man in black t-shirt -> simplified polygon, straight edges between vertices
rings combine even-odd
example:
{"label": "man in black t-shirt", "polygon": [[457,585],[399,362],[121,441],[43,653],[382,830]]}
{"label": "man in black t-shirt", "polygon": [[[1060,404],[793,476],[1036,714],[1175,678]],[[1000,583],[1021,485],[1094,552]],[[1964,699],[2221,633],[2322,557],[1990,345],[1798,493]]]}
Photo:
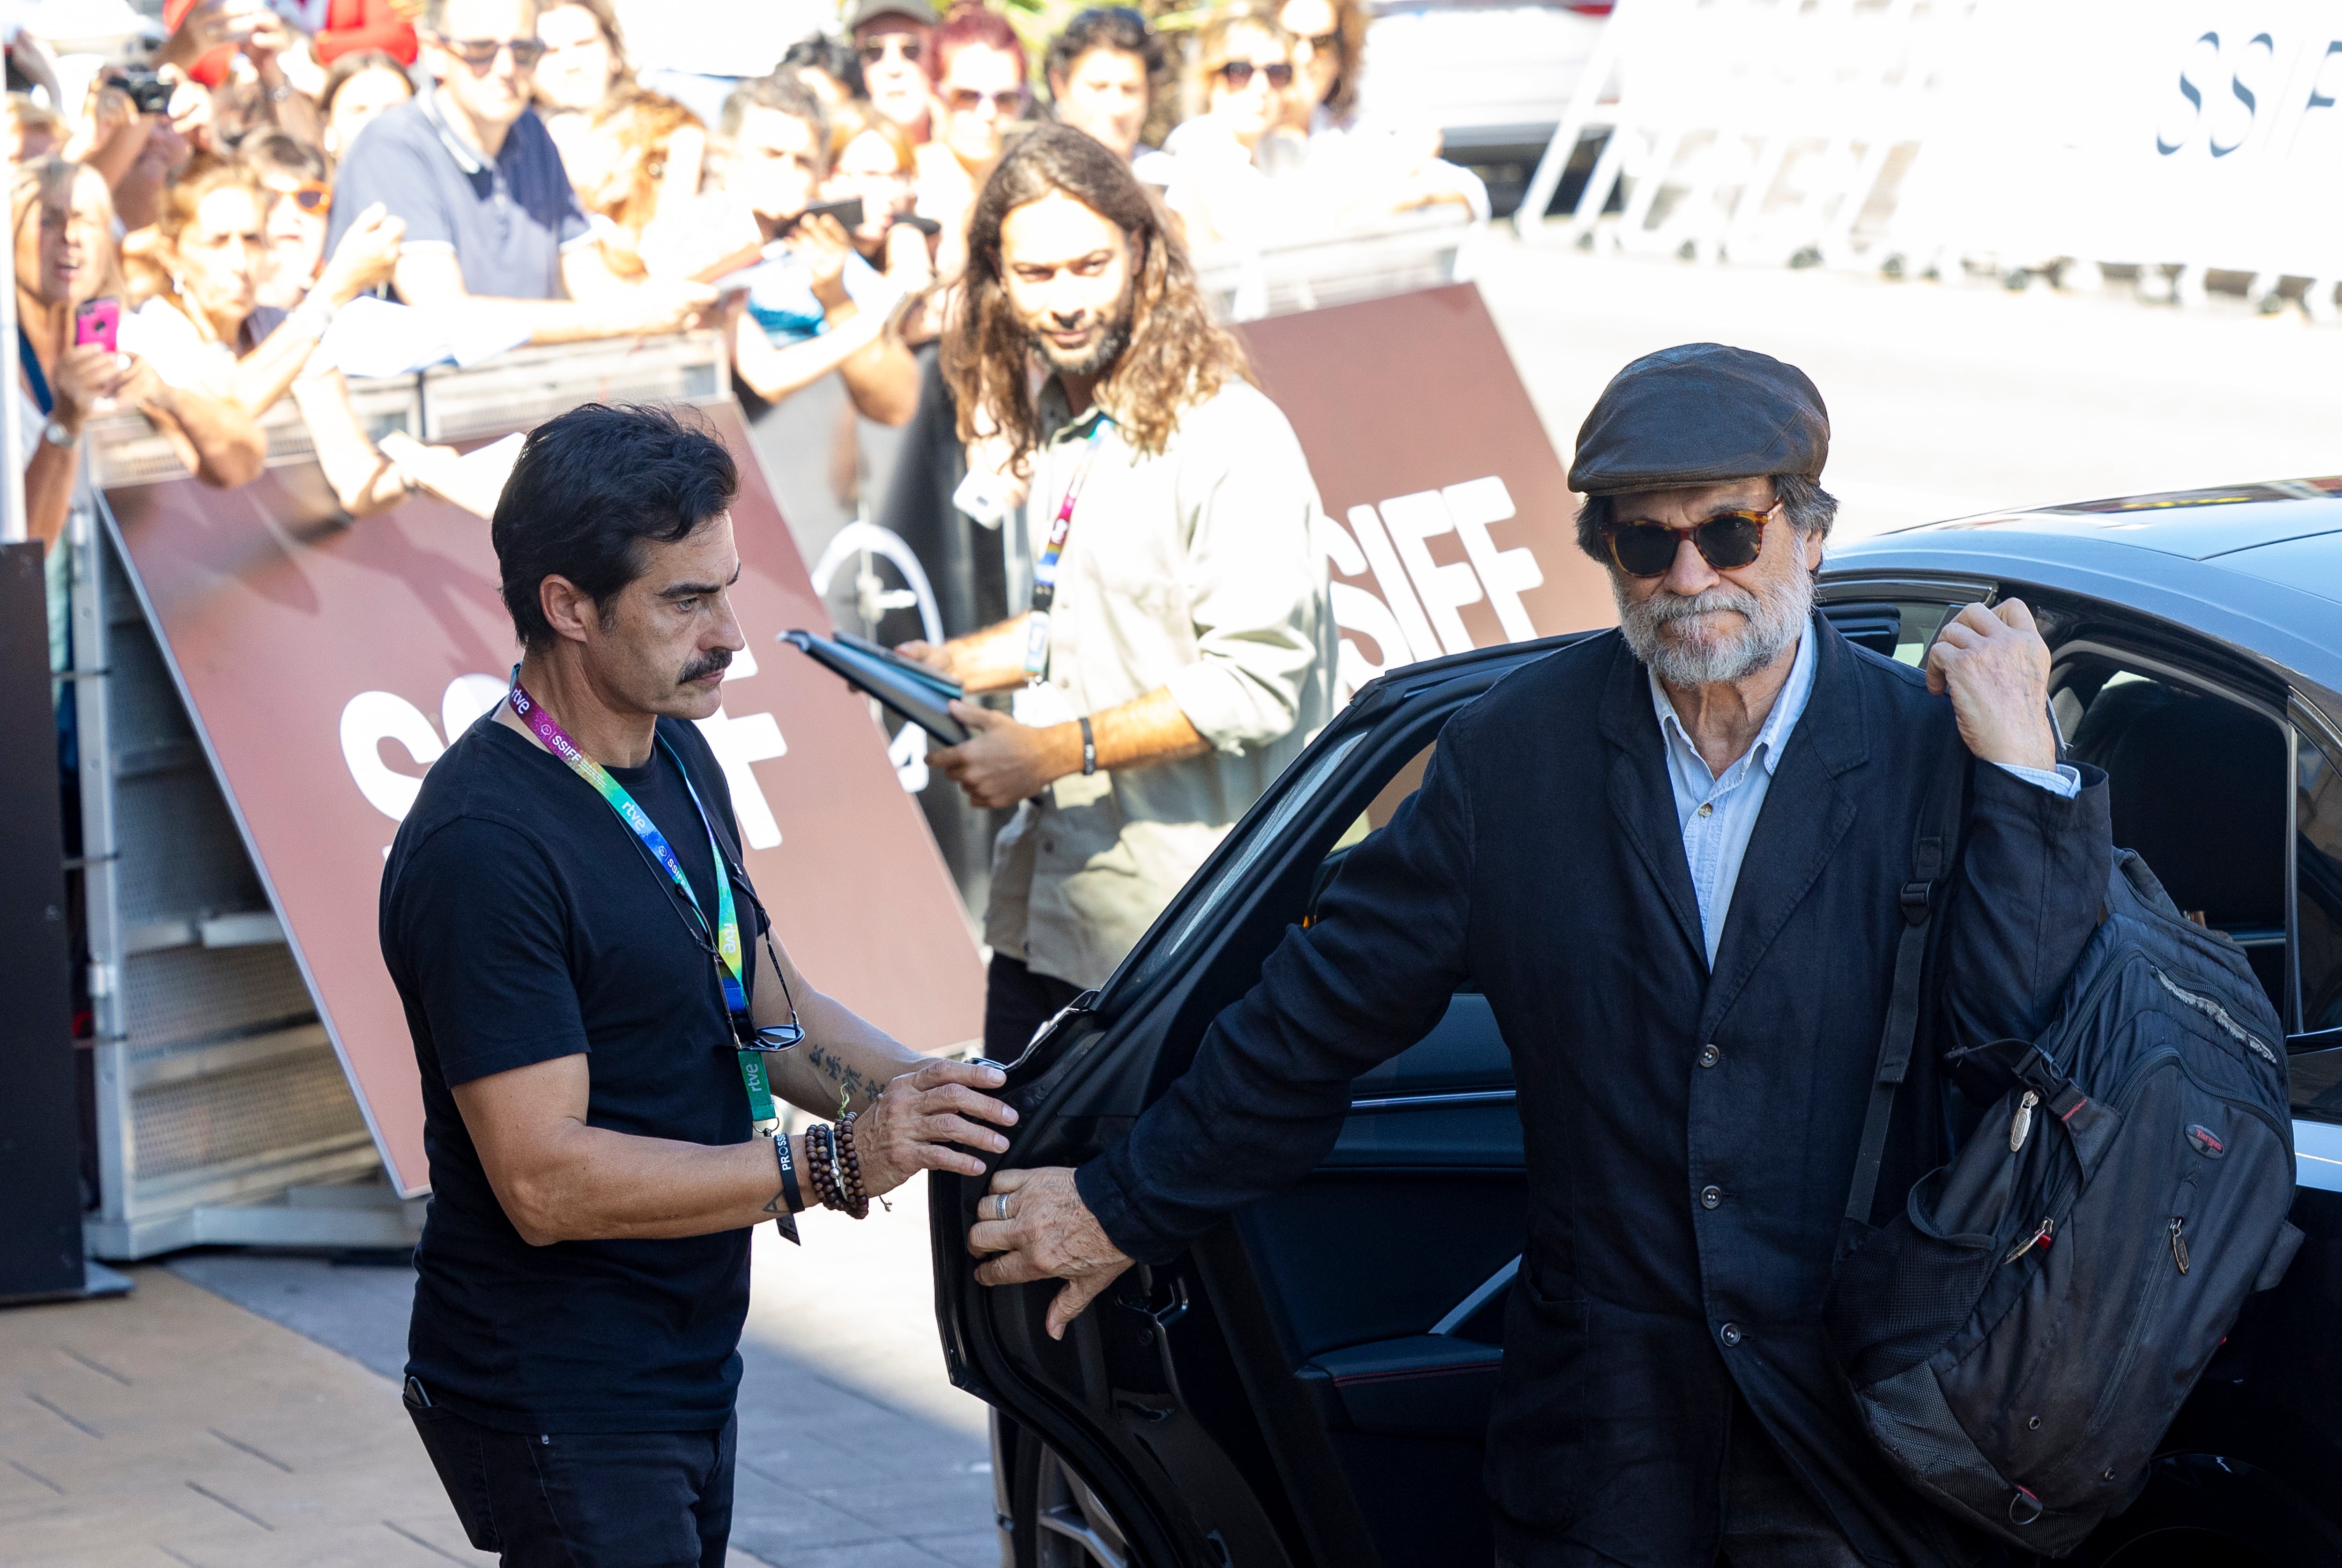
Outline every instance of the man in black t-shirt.
{"label": "man in black t-shirt", "polygon": [[[1003,1082],[997,1069],[924,1059],[812,987],[778,945],[740,864],[739,837],[722,770],[692,721],[716,713],[724,670],[744,644],[726,593],[740,571],[728,513],[737,474],[721,443],[663,412],[589,405],[533,432],[498,505],[493,529],[505,596],[525,650],[512,697],[475,724],[431,769],[389,854],[381,895],[381,944],[407,1014],[422,1076],[434,1198],[420,1246],[405,1400],[473,1544],[508,1564],[720,1565],[729,1531],[739,1336],[747,1304],[750,1226],[819,1201],[854,1211],[926,1168],[978,1174],[1016,1114],[979,1091]],[[776,1097],[848,1122],[774,1140],[758,1069]]]}

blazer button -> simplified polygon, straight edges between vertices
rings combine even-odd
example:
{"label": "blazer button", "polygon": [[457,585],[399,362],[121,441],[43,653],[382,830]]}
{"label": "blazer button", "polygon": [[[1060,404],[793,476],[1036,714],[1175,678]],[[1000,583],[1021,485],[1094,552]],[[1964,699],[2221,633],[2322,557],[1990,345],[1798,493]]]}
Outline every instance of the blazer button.
{"label": "blazer button", "polygon": [[1723,1200],[1723,1193],[1718,1186],[1711,1184],[1703,1188],[1699,1195],[1699,1200],[1703,1207],[1712,1210],[1717,1207]]}
{"label": "blazer button", "polygon": [[1719,1328],[1719,1337],[1727,1347],[1736,1347],[1741,1343],[1744,1336],[1743,1332],[1736,1323],[1727,1322]]}
{"label": "blazer button", "polygon": [[1719,1047],[1711,1042],[1703,1046],[1696,1059],[1698,1066],[1702,1068],[1713,1068],[1720,1062],[1721,1053]]}

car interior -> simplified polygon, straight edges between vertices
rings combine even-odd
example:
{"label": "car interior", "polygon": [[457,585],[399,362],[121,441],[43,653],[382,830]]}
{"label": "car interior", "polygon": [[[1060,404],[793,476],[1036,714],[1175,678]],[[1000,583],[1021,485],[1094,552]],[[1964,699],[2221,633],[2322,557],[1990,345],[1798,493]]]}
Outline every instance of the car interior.
{"label": "car interior", "polygon": [[[1239,1274],[1279,1346],[1281,1365],[1251,1369],[1254,1385],[1283,1379],[1341,1475],[1386,1563],[1486,1561],[1489,1549],[1477,1479],[1481,1441],[1501,1362],[1503,1317],[1525,1223],[1526,1183],[1507,1051],[1485,1000],[1464,989],[1428,1038],[1355,1084],[1352,1114],[1333,1153],[1306,1185],[1246,1210],[1234,1229],[1243,1264],[1223,1259],[1215,1289]],[[2193,672],[2093,644],[2061,646],[2052,677],[2053,710],[2072,757],[2108,773],[2116,843],[2139,850],[2187,916],[2238,941],[2294,1033],[2342,1026],[2342,771],[2306,740],[2299,744],[2262,700],[2244,700]],[[1827,605],[1824,613],[1852,640],[1917,665],[1952,604]],[[1309,922],[1351,847],[1385,822],[1421,780],[1428,746],[1391,778],[1317,870],[1300,921]],[[2298,859],[2299,917],[2288,941],[2288,850]]]}

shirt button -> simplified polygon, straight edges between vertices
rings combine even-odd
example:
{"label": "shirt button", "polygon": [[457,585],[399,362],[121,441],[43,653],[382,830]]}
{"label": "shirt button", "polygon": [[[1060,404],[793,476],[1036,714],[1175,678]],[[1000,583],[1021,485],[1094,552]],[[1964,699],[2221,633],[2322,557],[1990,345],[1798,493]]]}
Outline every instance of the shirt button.
{"label": "shirt button", "polygon": [[1697,809],[1696,814],[1702,818],[1711,817],[1713,811],[1713,803],[1703,803]]}
{"label": "shirt button", "polygon": [[1726,1347],[1736,1347],[1744,1338],[1743,1332],[1736,1323],[1726,1322],[1719,1328],[1719,1337]]}
{"label": "shirt button", "polygon": [[1720,1048],[1711,1042],[1703,1046],[1697,1057],[1697,1065],[1702,1068],[1712,1068],[1719,1063],[1721,1054]]}
{"label": "shirt button", "polygon": [[1717,1207],[1723,1200],[1723,1194],[1719,1187],[1712,1184],[1703,1188],[1699,1195],[1699,1200],[1703,1207],[1712,1210]]}

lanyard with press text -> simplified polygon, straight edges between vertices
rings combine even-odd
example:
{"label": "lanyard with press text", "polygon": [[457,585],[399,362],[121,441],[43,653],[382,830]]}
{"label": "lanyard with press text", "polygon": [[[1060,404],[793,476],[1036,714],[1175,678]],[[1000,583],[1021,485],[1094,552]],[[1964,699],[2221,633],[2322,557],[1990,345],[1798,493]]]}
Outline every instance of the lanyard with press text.
{"label": "lanyard with press text", "polygon": [[515,713],[543,744],[598,792],[681,893],[698,925],[696,934],[714,956],[726,1005],[738,1044],[736,1056],[757,1136],[775,1136],[778,1121],[763,1059],[766,1051],[794,1046],[802,1034],[794,1020],[786,1029],[756,1030],[749,1020],[743,952],[728,864],[689,773],[662,737],[658,744],[675,761],[706,834],[719,891],[716,919],[712,931],[698,899],[666,839],[630,794],[598,762],[583,753],[559,725],[520,685],[516,665],[507,698]]}
{"label": "lanyard with press text", "polygon": [[1035,569],[1025,666],[1027,684],[1036,684],[1046,679],[1051,638],[1050,625],[1058,566],[1078,500],[1096,459],[1098,444],[1112,419],[1101,413],[1088,435],[1083,462],[1073,476],[1054,521],[1042,554]]}

